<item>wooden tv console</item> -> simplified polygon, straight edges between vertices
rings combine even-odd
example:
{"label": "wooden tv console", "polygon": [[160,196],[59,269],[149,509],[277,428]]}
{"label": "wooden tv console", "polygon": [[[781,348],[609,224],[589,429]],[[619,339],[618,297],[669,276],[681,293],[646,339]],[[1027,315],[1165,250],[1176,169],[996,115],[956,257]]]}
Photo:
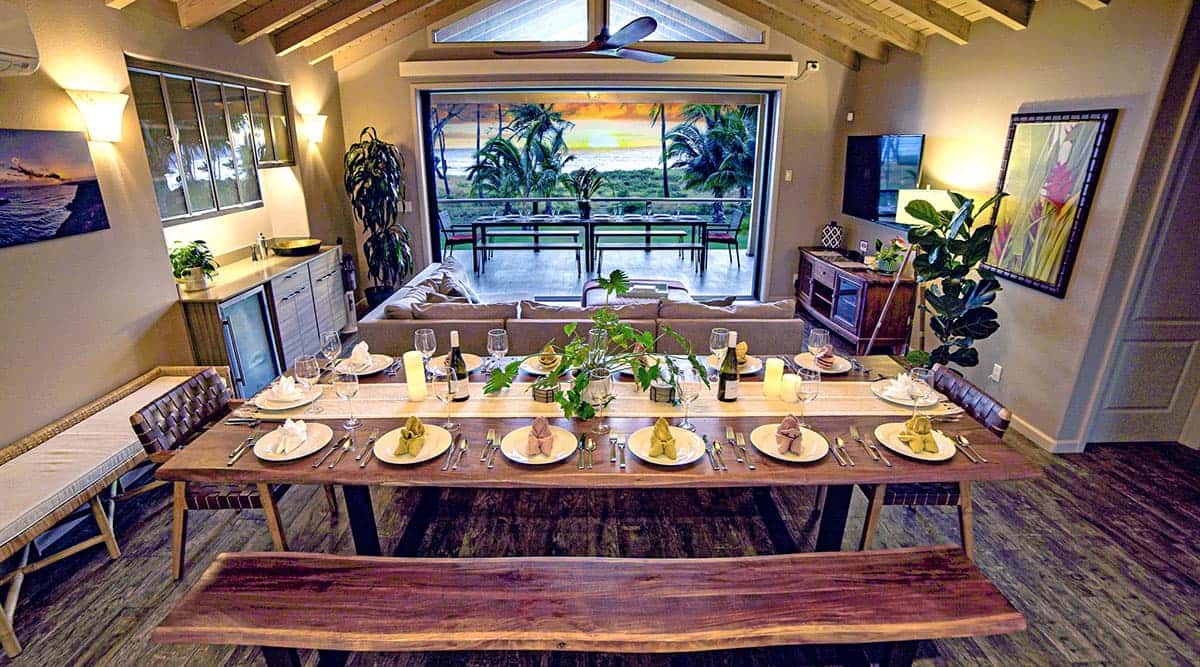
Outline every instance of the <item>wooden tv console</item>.
{"label": "wooden tv console", "polygon": [[[843,251],[801,246],[796,282],[797,312],[801,311],[853,345],[856,354],[870,353],[866,348],[894,280],[893,276],[876,272],[848,258]],[[916,284],[911,278],[902,278],[874,347],[888,349],[893,354],[900,354],[909,339],[914,311]]]}

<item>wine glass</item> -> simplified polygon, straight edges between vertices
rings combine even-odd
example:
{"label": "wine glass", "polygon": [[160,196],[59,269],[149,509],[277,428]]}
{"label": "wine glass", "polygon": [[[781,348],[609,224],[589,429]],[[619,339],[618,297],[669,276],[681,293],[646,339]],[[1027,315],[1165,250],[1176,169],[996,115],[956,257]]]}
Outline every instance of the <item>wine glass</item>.
{"label": "wine glass", "polygon": [[433,329],[423,328],[414,332],[414,349],[420,352],[423,358],[423,366],[426,370],[427,380],[429,362],[437,349],[436,337]]}
{"label": "wine glass", "polygon": [[491,369],[494,370],[500,368],[502,358],[507,354],[509,347],[509,343],[507,333],[505,329],[492,329],[488,333],[487,349],[492,358]]}
{"label": "wine glass", "polygon": [[348,418],[343,424],[344,428],[349,431],[353,431],[361,426],[362,422],[354,416],[353,409],[352,399],[357,395],[359,387],[359,381],[357,375],[350,373],[344,373],[335,370],[333,383],[335,392],[339,397],[346,399],[348,408]]}
{"label": "wine glass", "polygon": [[809,333],[807,341],[807,349],[813,357],[815,362],[816,358],[820,357],[830,351],[830,333],[827,329],[819,328],[812,328]]}
{"label": "wine glass", "polygon": [[716,361],[715,366],[711,371],[709,377],[710,381],[716,380],[719,370],[723,363],[723,360],[728,348],[728,342],[729,330],[725,328],[712,328],[710,335],[710,350]]}
{"label": "wine glass", "polygon": [[913,417],[917,417],[919,405],[929,399],[933,392],[933,372],[931,369],[918,367],[910,370],[909,375],[910,382],[908,390],[909,396],[913,401]]}
{"label": "wine glass", "polygon": [[814,400],[818,396],[820,387],[821,375],[818,371],[804,368],[798,368],[796,373],[799,379],[795,384],[796,395],[799,400],[801,407],[800,421],[802,426],[807,428],[805,407],[808,402]]}
{"label": "wine glass", "polygon": [[456,429],[458,425],[451,420],[451,408],[453,400],[457,392],[457,388],[458,380],[457,373],[453,367],[447,364],[444,370],[445,377],[434,381],[434,392],[435,398],[446,406],[446,420],[441,426],[447,430],[452,430]]}
{"label": "wine glass", "polygon": [[589,372],[589,379],[587,389],[588,402],[595,408],[597,423],[593,432],[600,437],[607,435],[611,429],[609,425],[603,423],[603,412],[608,403],[613,397],[612,372],[606,368],[598,368]]}
{"label": "wine glass", "polygon": [[328,331],[321,334],[320,340],[321,346],[321,355],[326,359],[326,369],[332,369],[334,363],[342,353],[342,345],[340,335],[337,331]]}
{"label": "wine glass", "polygon": [[685,412],[683,421],[678,424],[679,427],[693,432],[697,429],[694,424],[690,422],[690,406],[699,396],[702,384],[699,378],[693,374],[688,373],[681,376],[678,385],[678,397],[680,401],[684,406]]}
{"label": "wine glass", "polygon": [[[305,391],[306,395],[311,394],[313,387],[317,384],[322,373],[318,360],[312,355],[301,355],[297,359],[295,366],[294,375]],[[322,411],[314,399],[309,405],[307,414],[316,414]]]}

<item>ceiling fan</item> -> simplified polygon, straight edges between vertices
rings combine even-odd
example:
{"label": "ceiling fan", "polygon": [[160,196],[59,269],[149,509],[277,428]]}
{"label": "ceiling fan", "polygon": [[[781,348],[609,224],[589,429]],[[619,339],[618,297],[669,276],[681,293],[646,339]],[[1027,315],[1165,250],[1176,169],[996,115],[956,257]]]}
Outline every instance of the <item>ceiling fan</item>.
{"label": "ceiling fan", "polygon": [[521,56],[584,53],[623,58],[649,63],[663,63],[673,60],[674,56],[666,55],[627,47],[647,37],[657,29],[658,25],[654,17],[644,16],[631,21],[615,33],[609,35],[607,23],[590,43],[580,47],[523,51],[495,50],[495,54],[501,56]]}

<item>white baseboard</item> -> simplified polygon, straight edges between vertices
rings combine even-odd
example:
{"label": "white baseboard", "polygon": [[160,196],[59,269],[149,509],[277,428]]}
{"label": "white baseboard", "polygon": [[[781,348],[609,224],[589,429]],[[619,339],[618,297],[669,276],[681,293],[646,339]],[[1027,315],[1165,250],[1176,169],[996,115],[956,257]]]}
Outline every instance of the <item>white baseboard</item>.
{"label": "white baseboard", "polygon": [[1058,440],[1050,436],[1043,431],[1014,413],[1012,420],[1012,426],[1016,431],[1047,451],[1058,454],[1075,453],[1082,453],[1085,449],[1085,442],[1078,440]]}

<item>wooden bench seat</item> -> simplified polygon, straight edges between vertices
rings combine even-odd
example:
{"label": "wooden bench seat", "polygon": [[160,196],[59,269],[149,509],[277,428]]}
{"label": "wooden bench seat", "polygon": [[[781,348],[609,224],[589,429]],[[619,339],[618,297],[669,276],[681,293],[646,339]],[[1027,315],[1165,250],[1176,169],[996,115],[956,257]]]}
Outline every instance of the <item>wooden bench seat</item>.
{"label": "wooden bench seat", "polygon": [[384,558],[292,553],[222,553],[153,633],[155,642],[177,644],[229,644],[263,646],[269,664],[298,664],[295,649],[321,649],[323,664],[338,663],[350,651],[520,650],[631,653],[688,652],[778,645],[892,643],[891,664],[910,662],[918,640],[987,635],[1023,631],[1025,620],[957,547],[708,559],[625,559],[556,557],[480,558]]}
{"label": "wooden bench seat", "polygon": [[642,237],[646,236],[663,237],[686,237],[690,232],[686,230],[653,230],[649,231],[630,229],[628,230],[598,230],[594,232],[594,236],[599,237],[608,237],[629,236]]}

